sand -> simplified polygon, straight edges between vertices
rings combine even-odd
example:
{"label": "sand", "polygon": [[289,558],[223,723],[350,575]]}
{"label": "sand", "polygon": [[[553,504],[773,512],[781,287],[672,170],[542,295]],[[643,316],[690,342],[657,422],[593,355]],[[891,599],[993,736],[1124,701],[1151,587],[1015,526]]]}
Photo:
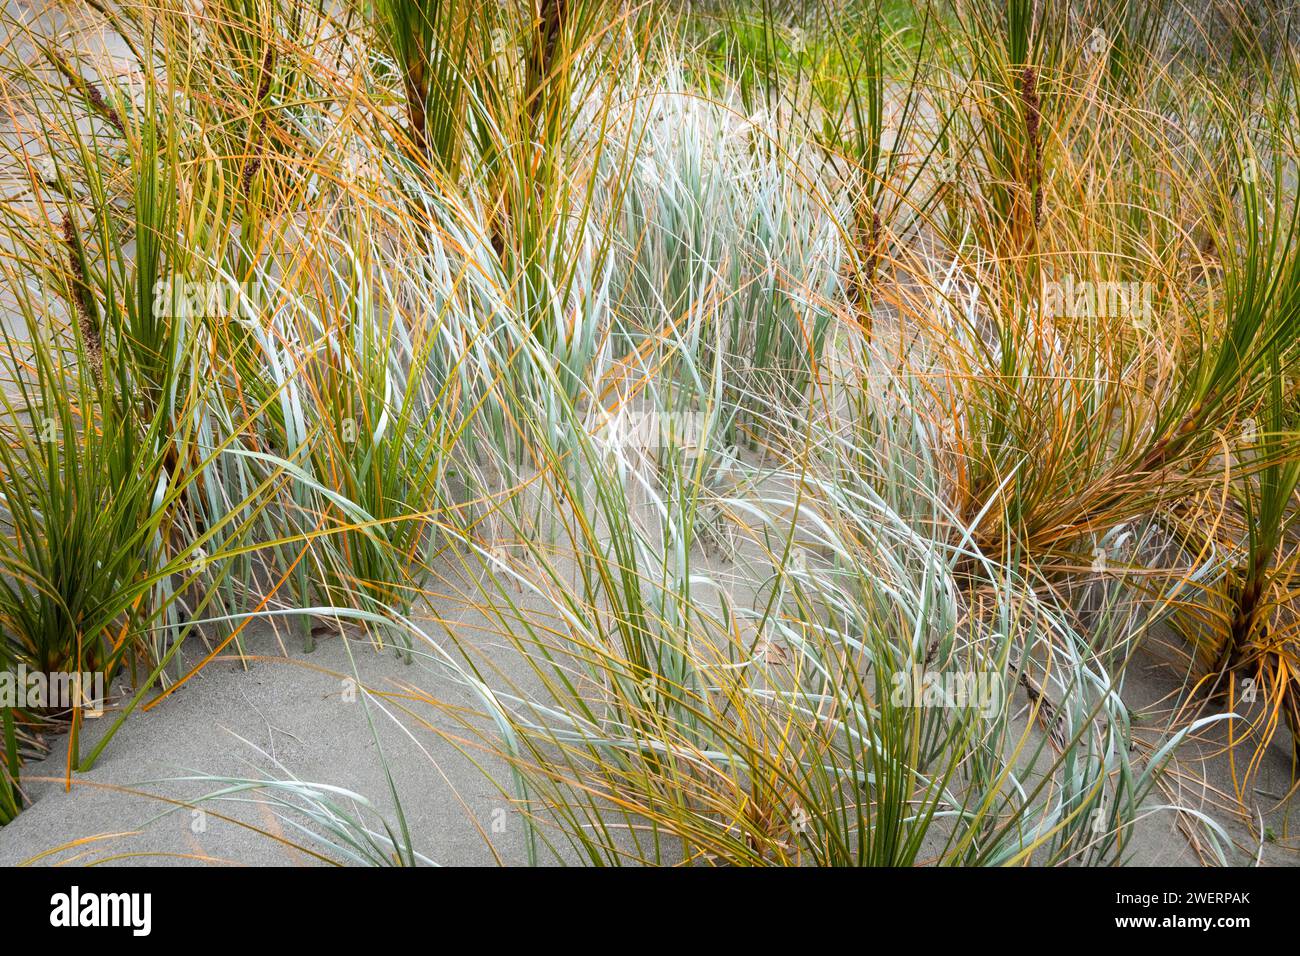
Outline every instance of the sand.
{"label": "sand", "polygon": [[[454,745],[423,729],[415,741],[384,715],[374,710],[376,733],[372,734],[362,703],[349,701],[344,679],[353,672],[341,635],[319,638],[315,653],[283,656],[268,631],[248,641],[247,652],[268,655],[245,666],[230,658],[217,659],[154,710],[132,715],[89,773],[74,775],[70,791],[62,784],[66,756],[61,752],[28,767],[24,779],[34,803],[0,831],[0,864],[13,865],[52,850],[41,863],[112,862],[126,864],[223,863],[298,865],[320,862],[272,838],[277,833],[304,842],[285,821],[276,818],[264,796],[246,804],[204,803],[205,819],[156,799],[190,800],[216,791],[220,784],[168,780],[196,773],[244,777],[270,774],[343,787],[367,797],[389,822],[396,823],[378,747],[390,765],[416,850],[439,864],[480,864],[525,862],[522,826],[508,802]],[[378,689],[395,689],[394,680],[431,684],[430,675],[354,637],[354,657],[361,684]],[[111,721],[112,714],[88,723],[87,745],[98,739]],[[458,689],[448,685],[442,692],[454,699]],[[217,817],[225,813],[248,828]],[[89,844],[60,849],[79,839]]]}
{"label": "sand", "polygon": [[[261,627],[244,644],[251,661],[223,654],[151,711],[132,714],[91,771],[73,776],[70,791],[63,784],[66,738],[55,738],[56,753],[27,768],[26,782],[32,803],[12,824],[0,829],[0,864],[191,864],[318,865],[310,849],[338,860],[326,847],[302,836],[259,795],[240,803],[200,803],[204,818],[164,800],[187,802],[218,790],[220,783],[174,780],[196,774],[246,777],[268,775],[342,787],[366,797],[386,819],[396,822],[378,747],[388,764],[418,852],[442,865],[526,864],[525,829],[512,804],[451,741],[421,723],[456,732],[454,723],[425,704],[414,704],[399,724],[372,707],[376,731],[373,735],[361,702],[347,700],[353,659],[360,684],[380,692],[411,686],[443,701],[473,705],[464,688],[421,660],[408,665],[392,650],[377,650],[361,633],[321,635],[314,653],[303,653],[299,637]],[[1296,865],[1296,839],[1286,840],[1286,807],[1274,808],[1289,779],[1286,733],[1274,742],[1247,805],[1282,839],[1261,846],[1233,806],[1230,767],[1217,746],[1225,736],[1219,731],[1183,746],[1150,807],[1168,801],[1207,812],[1226,827],[1237,843],[1230,862]],[[440,596],[438,619],[492,660],[500,671],[492,680],[532,687],[528,665],[498,639],[477,610],[448,593]],[[1195,865],[1201,861],[1178,815],[1153,810],[1140,821],[1129,862],[1139,865]],[[1180,683],[1172,669],[1147,656],[1130,667],[1122,695],[1138,716],[1138,733],[1155,734],[1169,700],[1159,701]],[[114,716],[112,711],[87,725],[87,748],[105,731]],[[473,751],[485,768],[504,780],[504,767]],[[184,648],[192,662],[206,648],[195,637]],[[435,640],[440,626],[427,619],[421,624]],[[304,847],[287,846],[277,835]]]}

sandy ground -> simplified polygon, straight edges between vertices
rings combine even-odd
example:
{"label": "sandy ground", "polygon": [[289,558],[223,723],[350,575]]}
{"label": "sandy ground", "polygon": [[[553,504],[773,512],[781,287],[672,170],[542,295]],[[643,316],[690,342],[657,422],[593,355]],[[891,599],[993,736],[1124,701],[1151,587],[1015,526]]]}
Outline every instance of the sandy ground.
{"label": "sandy ground", "polygon": [[[165,800],[188,802],[220,789],[219,782],[175,780],[193,774],[247,777],[266,774],[346,788],[368,798],[387,821],[397,822],[378,747],[389,767],[418,852],[443,865],[526,864],[525,828],[512,804],[458,747],[432,727],[463,738],[463,732],[448,716],[416,702],[399,723],[372,706],[373,734],[363,704],[349,701],[349,677],[379,692],[417,688],[446,703],[474,706],[468,692],[422,659],[408,665],[392,650],[377,650],[358,633],[346,639],[336,632],[320,636],[314,653],[304,654],[299,636],[262,628],[245,641],[246,662],[228,655],[215,660],[156,708],[130,716],[91,772],[74,775],[70,791],[63,786],[66,738],[55,738],[55,753],[27,769],[29,807],[0,832],[0,865],[65,863],[313,865],[320,860],[276,837],[334,856],[296,831],[259,795],[238,803],[202,803],[205,817]],[[1195,865],[1202,860],[1189,817],[1155,809],[1166,802],[1203,811],[1225,826],[1236,844],[1231,863],[1296,866],[1300,845],[1282,798],[1290,775],[1285,732],[1268,753],[1254,788],[1243,796],[1256,823],[1253,834],[1232,795],[1231,768],[1221,749],[1225,734],[1219,730],[1183,746],[1138,827],[1128,862],[1139,865]],[[536,689],[528,667],[469,603],[446,593],[434,602],[439,614],[421,623],[431,638],[445,641],[444,625],[498,668],[488,683]],[[1149,656],[1135,661],[1126,677],[1122,696],[1136,715],[1135,728],[1144,740],[1158,737],[1179,682],[1172,669]],[[86,746],[98,740],[113,718],[111,712],[88,724]],[[505,779],[504,767],[471,748],[476,759],[499,779]],[[205,648],[195,637],[185,649],[193,662]],[[1266,826],[1277,839],[1260,842]],[[525,614],[532,600],[520,598]]]}
{"label": "sandy ground", "polygon": [[[204,803],[205,817],[150,797],[188,801],[220,789],[217,782],[184,782],[168,779],[197,773],[239,777],[271,775],[340,786],[367,797],[388,822],[396,823],[378,747],[392,771],[416,850],[439,864],[481,864],[526,862],[522,826],[509,803],[454,745],[421,727],[414,738],[372,706],[373,735],[362,703],[352,700],[346,680],[354,673],[341,635],[319,637],[316,652],[305,655],[296,640],[284,642],[294,650],[287,658],[268,632],[248,641],[247,653],[267,656],[246,665],[229,657],[216,660],[153,711],[131,715],[91,772],[74,775],[71,791],[63,786],[64,752],[29,767],[25,779],[32,805],[0,833],[0,864],[13,865],[54,849],[43,863],[88,863],[93,861],[147,864],[237,862],[245,864],[291,865],[316,863],[311,856],[274,839],[273,833],[304,842],[291,826],[276,817],[265,798],[253,795],[248,803]],[[358,682],[378,690],[395,690],[399,680],[422,686],[435,682],[419,664],[409,665],[361,640],[352,641]],[[88,723],[87,745],[99,739],[111,721],[112,714]],[[454,731],[452,724],[424,708],[420,715]],[[458,690],[446,685],[442,695],[455,700]]]}

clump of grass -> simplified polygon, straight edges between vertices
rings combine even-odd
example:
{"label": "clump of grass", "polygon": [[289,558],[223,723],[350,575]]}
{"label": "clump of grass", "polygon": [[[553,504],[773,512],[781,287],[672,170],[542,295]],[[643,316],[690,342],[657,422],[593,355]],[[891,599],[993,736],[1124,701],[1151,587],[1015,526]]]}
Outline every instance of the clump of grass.
{"label": "clump of grass", "polygon": [[[866,864],[1106,861],[1122,858],[1135,819],[1168,748],[1141,774],[1128,767],[1128,717],[1107,676],[1080,650],[1082,641],[1013,579],[999,578],[986,592],[966,597],[952,575],[962,551],[929,536],[937,522],[953,519],[940,499],[928,498],[930,513],[907,519],[866,486],[776,469],[767,475],[766,493],[727,502],[772,574],[739,593],[723,573],[697,566],[689,528],[657,479],[607,465],[576,429],[554,458],[549,485],[559,504],[569,497],[600,520],[562,528],[564,550],[578,561],[576,591],[556,560],[540,550],[529,586],[565,625],[559,635],[483,595],[506,636],[532,664],[540,691],[498,691],[489,715],[509,736],[486,744],[526,781],[525,812],[540,846],[598,863]],[[870,464],[893,493],[939,487],[923,473],[925,454],[876,435],[878,445],[843,448],[814,428],[831,468],[845,458]],[[911,677],[931,669],[979,672],[1007,693],[987,706],[922,706],[897,692]],[[637,481],[652,504],[650,525],[633,518],[627,504]],[[1012,698],[1018,685],[1028,688],[1029,724],[1018,723]],[[562,456],[567,449],[589,464],[579,481]],[[816,558],[793,564],[794,541]]]}
{"label": "clump of grass", "polygon": [[[2,282],[17,311],[3,332],[0,666],[131,672],[132,697],[79,769],[93,762],[136,706],[155,706],[258,621],[294,621],[308,650],[318,620],[350,621],[471,688],[491,726],[471,725],[529,819],[529,851],[599,863],[870,864],[1124,863],[1139,820],[1153,805],[1163,765],[1185,738],[1228,716],[1172,722],[1140,758],[1122,693],[1126,667],[1158,619],[1193,620],[1205,681],[1248,674],[1268,689],[1252,773],[1282,719],[1297,733],[1292,524],[1299,473],[1289,398],[1299,320],[1294,47],[1260,39],[1233,54],[1263,77],[1248,84],[1173,46],[1168,5],[994,3],[829,5],[798,25],[768,7],[727,22],[697,50],[647,16],[594,0],[488,3],[390,1],[333,11],[297,0],[214,0],[198,11],[169,6],[105,11],[133,58],[130,81],[25,30],[34,58],[4,56],[2,79],[31,136],[2,152],[25,189],[0,220]],[[422,863],[404,818],[391,827],[339,803],[356,796],[283,776],[224,780],[223,799],[262,789],[348,863]],[[436,639],[413,626],[444,560],[476,582],[476,603],[532,671],[529,687],[489,686],[478,646],[454,630]],[[19,763],[31,722],[65,715],[5,713],[0,823],[20,810]],[[934,675],[982,675],[980,706],[906,694]],[[235,313],[159,288],[176,279],[241,291]],[[1061,289],[1117,283],[1140,291],[1124,310]],[[607,430],[620,415],[652,423],[628,441]],[[1134,539],[1115,574],[1085,566]],[[1227,438],[1250,420],[1263,437],[1245,449]]]}

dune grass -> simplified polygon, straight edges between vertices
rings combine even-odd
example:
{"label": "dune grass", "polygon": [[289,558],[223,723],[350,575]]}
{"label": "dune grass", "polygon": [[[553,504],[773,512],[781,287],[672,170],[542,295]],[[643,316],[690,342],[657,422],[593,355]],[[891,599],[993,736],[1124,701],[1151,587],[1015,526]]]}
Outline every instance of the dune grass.
{"label": "dune grass", "polygon": [[[768,4],[723,4],[713,13],[590,0],[308,2],[237,0],[142,5],[114,0],[81,16],[120,41],[112,58],[78,35],[10,18],[0,56],[3,288],[0,429],[0,669],[99,671],[130,690],[95,749],[75,746],[83,708],[5,708],[0,824],[19,813],[33,729],[70,732],[69,773],[89,769],[136,709],[157,704],[258,622],[291,623],[308,652],[316,625],[341,623],[470,690],[481,711],[458,738],[505,761],[504,789],[528,819],[530,856],[608,864],[1108,864],[1125,862],[1143,816],[1184,813],[1220,863],[1230,850],[1218,822],[1161,799],[1160,772],[1186,738],[1229,726],[1240,798],[1269,750],[1300,740],[1294,526],[1300,459],[1295,443],[1300,284],[1296,37],[1265,3],[1230,20],[1231,45],[1204,41],[1196,10],[1173,3],[818,2],[785,19]],[[430,863],[404,822],[376,824],[363,797],[278,775],[220,781],[214,799],[270,791],[279,809],[348,863]],[[1152,741],[1135,736],[1123,678],[1157,628],[1168,629],[1190,660],[1178,715]],[[449,563],[478,584],[470,600],[532,674],[526,688],[501,679],[471,635],[420,625],[437,569]],[[1230,713],[1245,685],[1267,702],[1253,725]]]}

